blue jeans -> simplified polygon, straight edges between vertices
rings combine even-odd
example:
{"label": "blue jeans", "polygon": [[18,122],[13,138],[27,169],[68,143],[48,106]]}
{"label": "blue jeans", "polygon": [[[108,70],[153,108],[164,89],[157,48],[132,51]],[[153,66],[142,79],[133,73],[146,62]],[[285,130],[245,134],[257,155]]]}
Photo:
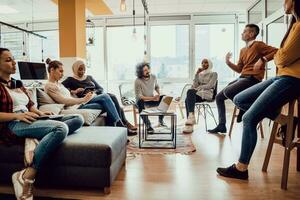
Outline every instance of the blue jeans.
{"label": "blue jeans", "polygon": [[250,160],[255,148],[257,140],[257,130],[256,128],[259,122],[266,117],[271,119],[275,119],[279,113],[281,107],[290,101],[300,96],[300,79],[288,76],[279,76],[281,77],[276,77],[257,84],[247,89],[240,93],[235,97],[233,101],[237,107],[247,112],[243,115],[243,131],[241,152],[240,157],[238,161],[244,164],[249,164]]}
{"label": "blue jeans", "polygon": [[71,134],[82,126],[84,122],[82,115],[65,115],[60,121],[48,120],[38,120],[30,124],[23,122],[17,121],[13,121],[8,124],[8,128],[13,132],[19,137],[30,138],[35,138],[41,140],[35,150],[33,160],[33,168],[39,170],[42,164],[57,147],[61,144],[68,134]]}
{"label": "blue jeans", "polygon": [[108,113],[107,114],[108,120],[114,123],[119,121],[121,120],[119,115],[113,102],[111,98],[108,94],[101,94],[94,97],[94,98],[87,103],[83,105],[80,106],[79,109],[98,109],[103,110]]}

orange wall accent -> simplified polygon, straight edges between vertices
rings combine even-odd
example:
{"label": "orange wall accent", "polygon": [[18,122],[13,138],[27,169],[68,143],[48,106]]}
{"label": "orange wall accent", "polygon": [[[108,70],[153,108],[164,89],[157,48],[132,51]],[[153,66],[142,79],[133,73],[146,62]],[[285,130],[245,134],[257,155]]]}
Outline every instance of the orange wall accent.
{"label": "orange wall accent", "polygon": [[58,0],[59,20],[59,29],[60,53],[60,57],[75,57],[86,58],[86,38],[85,23],[86,25],[85,18],[85,1],[81,0]]}
{"label": "orange wall accent", "polygon": [[94,15],[111,15],[113,14],[109,7],[106,4],[103,0],[86,0],[86,8]]}

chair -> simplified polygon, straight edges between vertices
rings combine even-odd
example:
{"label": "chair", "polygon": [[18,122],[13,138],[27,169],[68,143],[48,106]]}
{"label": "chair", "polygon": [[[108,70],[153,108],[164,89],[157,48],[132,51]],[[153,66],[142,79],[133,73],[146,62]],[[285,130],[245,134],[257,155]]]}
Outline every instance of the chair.
{"label": "chair", "polygon": [[124,109],[124,111],[133,111],[134,125],[137,126],[137,114],[135,98],[134,91],[132,84],[126,83],[124,83],[119,85],[119,91],[122,104],[125,108],[128,107],[132,108],[129,110]]}
{"label": "chair", "polygon": [[[297,171],[300,171],[300,124],[298,119],[300,112],[300,98],[298,98],[298,118],[294,118],[294,113],[296,100],[290,101],[288,104],[288,115],[280,114],[274,121],[267,150],[262,169],[263,172],[267,172],[267,170],[272,151],[273,145],[275,143],[280,144],[284,149],[284,159],[283,164],[281,184],[281,188],[286,190],[287,188],[288,175],[290,158],[290,153],[296,146],[297,150]],[[286,133],[284,138],[282,135],[278,135],[278,128],[279,124],[280,126],[286,125]],[[298,128],[297,135],[294,134]]]}
{"label": "chair", "polygon": [[212,118],[213,118],[216,125],[217,125],[217,123],[213,112],[211,108],[210,103],[214,102],[217,94],[218,85],[218,81],[217,81],[214,88],[213,93],[213,98],[210,100],[205,100],[204,102],[200,102],[195,104],[195,108],[196,108],[198,113],[197,124],[199,123],[200,113],[203,117],[205,122],[205,128],[207,132],[207,121],[206,117],[208,113]]}
{"label": "chair", "polygon": [[182,117],[183,120],[184,118],[183,108],[185,107],[185,101],[187,93],[187,91],[191,88],[192,84],[185,84],[182,90],[181,95],[181,96],[175,99],[174,102],[179,109]]}
{"label": "chair", "polygon": [[[231,122],[229,132],[229,136],[230,138],[232,133],[234,122],[235,122],[238,115],[237,113],[238,109],[235,105],[234,109]],[[261,137],[262,138],[264,138],[264,135],[262,122],[263,121],[259,122],[258,129],[260,129]]]}

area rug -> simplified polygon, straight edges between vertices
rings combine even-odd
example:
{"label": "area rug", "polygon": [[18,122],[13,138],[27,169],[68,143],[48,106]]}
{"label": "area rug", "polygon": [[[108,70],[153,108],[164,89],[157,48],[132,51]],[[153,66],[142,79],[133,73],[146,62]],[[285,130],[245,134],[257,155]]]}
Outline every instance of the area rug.
{"label": "area rug", "polygon": [[[139,148],[139,140],[138,136],[131,137],[129,138],[130,142],[127,146],[127,152],[129,157],[133,155],[140,154],[175,154],[177,153],[187,155],[191,154],[196,151],[196,149],[193,143],[191,138],[191,134],[183,134],[182,131],[183,126],[179,126],[178,128],[177,126],[177,142],[176,149],[168,149],[156,148],[159,147],[168,147],[170,146],[170,142],[148,142],[146,146],[153,147],[153,149],[147,149]],[[158,138],[164,138],[171,137],[168,135],[159,133],[169,131],[169,128],[163,127],[155,127],[155,134],[148,136],[154,138],[160,137]]]}

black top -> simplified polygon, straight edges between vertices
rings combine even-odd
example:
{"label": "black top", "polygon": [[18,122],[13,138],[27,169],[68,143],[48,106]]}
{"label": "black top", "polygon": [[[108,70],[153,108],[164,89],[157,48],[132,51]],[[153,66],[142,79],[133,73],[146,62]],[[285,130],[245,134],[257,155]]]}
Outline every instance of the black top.
{"label": "black top", "polygon": [[[68,89],[71,90],[75,90],[79,88],[94,87],[95,87],[95,93],[98,95],[103,93],[103,88],[94,80],[92,76],[88,75],[86,79],[84,80],[78,80],[72,77],[69,77],[61,83]],[[84,96],[86,94],[78,94],[76,95],[80,98]]]}

